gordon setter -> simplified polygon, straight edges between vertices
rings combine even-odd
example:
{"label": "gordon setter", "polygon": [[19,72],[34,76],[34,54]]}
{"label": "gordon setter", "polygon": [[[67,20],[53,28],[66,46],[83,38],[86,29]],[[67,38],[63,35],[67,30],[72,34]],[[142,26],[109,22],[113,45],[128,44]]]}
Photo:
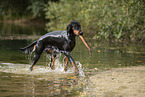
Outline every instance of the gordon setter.
{"label": "gordon setter", "polygon": [[41,55],[44,50],[49,54],[50,54],[51,58],[50,67],[53,69],[55,69],[55,60],[58,53],[62,53],[66,56],[64,58],[65,60],[64,69],[66,72],[68,64],[68,60],[70,61],[73,66],[75,74],[78,74],[79,72],[75,62],[71,56],[70,53],[74,48],[75,46],[75,37],[78,36],[79,36],[90,52],[90,48],[85,41],[82,35],[83,35],[83,32],[82,32],[80,23],[76,20],[72,20],[70,24],[67,27],[67,31],[54,31],[46,34],[41,37],[40,38],[39,40],[35,41],[29,45],[23,48],[21,48],[19,49],[26,53],[31,53],[35,51],[34,56],[33,62],[31,68],[30,66],[30,71],[32,71],[34,66],[37,62],[39,59]]}

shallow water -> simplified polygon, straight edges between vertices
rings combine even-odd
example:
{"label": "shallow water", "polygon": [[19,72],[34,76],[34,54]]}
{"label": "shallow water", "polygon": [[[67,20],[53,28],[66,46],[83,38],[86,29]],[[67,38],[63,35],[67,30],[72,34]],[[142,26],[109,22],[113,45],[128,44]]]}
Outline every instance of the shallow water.
{"label": "shallow water", "polygon": [[[32,31],[29,27],[16,26],[15,24],[15,26],[11,26],[12,28],[8,30],[6,30],[2,28],[0,37],[0,78],[1,76],[0,83],[0,96],[71,96],[80,95],[81,91],[85,88],[86,89],[88,81],[88,78],[92,75],[96,74],[98,72],[103,70],[107,70],[113,68],[133,66],[144,65],[145,63],[145,46],[144,44],[134,43],[135,44],[129,43],[118,43],[100,42],[93,39],[87,38],[86,39],[92,49],[91,53],[88,52],[87,49],[79,38],[76,39],[77,41],[75,49],[71,52],[72,56],[76,62],[79,69],[79,76],[75,76],[74,73],[73,68],[70,63],[67,73],[63,71],[63,59],[64,55],[59,56],[56,62],[56,68],[55,70],[51,70],[49,66],[49,56],[44,52],[39,61],[32,72],[28,72],[28,71],[33,59],[33,53],[32,55],[21,53],[22,52],[18,49],[27,45],[36,39],[42,34],[44,30],[38,30],[38,26],[36,30],[35,31],[35,27]],[[31,31],[34,33],[25,33],[25,31]],[[14,37],[10,38],[9,39],[9,35]],[[24,31],[23,34],[19,32]],[[20,36],[22,37],[20,38],[16,38]],[[17,30],[16,29],[15,31],[16,27],[18,27]],[[5,26],[8,27],[9,25]],[[14,33],[12,32],[17,31]],[[28,36],[26,37],[23,36]],[[6,37],[4,38],[1,37]],[[28,39],[26,38],[29,37]]]}
{"label": "shallow water", "polygon": [[[67,72],[63,72],[62,67],[63,66],[60,66],[59,62],[56,62],[56,70],[52,70],[48,67],[44,66],[36,66],[33,72],[28,72],[28,68],[31,66],[27,64],[19,64],[5,63],[1,63],[0,75],[1,77],[0,84],[1,82],[0,88],[0,92],[1,96],[15,96],[13,95],[22,96],[52,96],[57,95],[62,96],[71,95],[75,93],[76,92],[81,91],[81,90],[83,86],[83,82],[80,81],[84,79],[83,75],[84,77],[83,71],[80,71],[81,76],[74,76],[73,71],[73,70],[71,67]],[[82,65],[80,64],[78,63],[78,65]],[[81,68],[78,69],[81,70]]]}

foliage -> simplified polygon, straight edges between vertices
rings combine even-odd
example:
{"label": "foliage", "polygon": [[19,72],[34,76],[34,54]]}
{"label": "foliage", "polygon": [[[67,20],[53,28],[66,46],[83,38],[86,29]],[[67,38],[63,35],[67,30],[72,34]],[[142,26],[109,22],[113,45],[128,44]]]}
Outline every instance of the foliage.
{"label": "foliage", "polygon": [[45,28],[49,31],[58,30],[64,30],[69,22],[74,19],[78,20],[81,23],[83,31],[97,39],[118,40],[141,40],[145,39],[145,10],[145,1],[143,0],[0,0],[0,22],[1,20],[14,19],[19,19],[32,17],[35,18],[39,17],[39,18],[43,19],[46,17],[49,21],[47,24],[47,28]]}
{"label": "foliage", "polygon": [[30,12],[26,12],[26,9],[28,5],[28,0],[0,0],[0,20],[8,19],[12,18],[10,19],[19,18],[22,16],[27,16],[25,15],[29,13]]}
{"label": "foliage", "polygon": [[45,17],[44,14],[45,3],[46,5],[48,2],[48,0],[30,0],[30,5],[26,8],[29,10],[30,10],[34,17]]}
{"label": "foliage", "polygon": [[15,19],[32,17],[37,18],[37,17],[41,18],[45,18],[44,7],[45,9],[45,4],[49,3],[48,2],[48,0],[0,0],[0,20]]}
{"label": "foliage", "polygon": [[45,10],[46,10],[46,19],[48,19],[51,21],[47,23],[47,29],[48,31],[57,30],[64,30],[69,22],[73,19],[74,19],[78,20],[81,24],[84,31],[84,32],[91,33],[96,36],[93,37],[98,39],[117,40],[124,40],[128,39],[131,40],[144,39],[145,37],[145,16],[145,5],[144,1],[140,0],[74,0],[62,0],[58,3],[59,2],[49,2]]}

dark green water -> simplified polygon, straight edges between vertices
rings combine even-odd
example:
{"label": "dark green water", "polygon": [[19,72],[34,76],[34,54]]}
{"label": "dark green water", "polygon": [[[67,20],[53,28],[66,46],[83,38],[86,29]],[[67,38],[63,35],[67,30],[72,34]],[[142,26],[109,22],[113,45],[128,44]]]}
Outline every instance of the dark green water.
{"label": "dark green water", "polygon": [[87,42],[88,42],[92,49],[91,53],[88,52],[87,49],[79,38],[76,39],[77,43],[75,48],[71,54],[75,60],[78,66],[80,74],[79,76],[75,76],[73,72],[73,68],[70,63],[67,73],[63,71],[63,64],[62,60],[64,56],[60,56],[56,62],[56,70],[51,70],[49,67],[49,58],[44,51],[44,53],[32,72],[28,72],[30,66],[32,61],[33,55],[26,54],[20,53],[22,52],[18,49],[27,45],[36,39],[41,35],[45,33],[44,29],[42,28],[30,26],[22,26],[6,24],[0,24],[0,79],[0,96],[63,96],[61,97],[68,96],[75,96],[80,94],[84,87],[87,87],[88,79],[91,75],[98,73],[97,68],[101,70],[107,70],[113,68],[133,66],[145,65],[145,45],[137,43],[134,44],[130,43],[118,43],[100,42],[90,38],[91,37],[86,37]]}

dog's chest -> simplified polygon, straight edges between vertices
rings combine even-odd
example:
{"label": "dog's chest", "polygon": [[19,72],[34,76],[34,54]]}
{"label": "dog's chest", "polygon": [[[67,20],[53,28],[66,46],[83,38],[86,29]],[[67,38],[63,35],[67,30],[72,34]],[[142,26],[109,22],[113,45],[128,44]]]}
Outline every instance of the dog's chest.
{"label": "dog's chest", "polygon": [[68,51],[72,51],[74,49],[75,45],[75,41],[68,41],[67,47],[66,45],[67,49],[66,47],[67,50]]}

